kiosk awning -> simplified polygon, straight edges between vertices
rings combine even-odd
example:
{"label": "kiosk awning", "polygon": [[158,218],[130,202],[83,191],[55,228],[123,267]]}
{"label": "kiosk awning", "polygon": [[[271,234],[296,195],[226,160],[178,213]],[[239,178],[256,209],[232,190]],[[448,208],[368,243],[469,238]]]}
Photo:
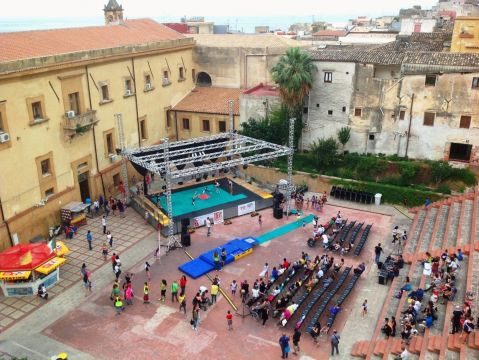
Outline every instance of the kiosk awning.
{"label": "kiosk awning", "polygon": [[47,275],[66,262],[66,259],[57,257],[56,257],[36,268],[35,271]]}
{"label": "kiosk awning", "polygon": [[31,273],[31,271],[3,271],[5,272],[0,272],[0,280],[12,281],[13,280],[26,280],[30,277]]}

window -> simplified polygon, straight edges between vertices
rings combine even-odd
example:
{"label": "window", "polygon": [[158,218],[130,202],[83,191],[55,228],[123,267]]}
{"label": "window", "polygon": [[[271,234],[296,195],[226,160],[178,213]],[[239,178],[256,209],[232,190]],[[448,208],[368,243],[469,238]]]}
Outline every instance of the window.
{"label": "window", "polygon": [[332,116],[333,114],[333,110],[328,110],[328,115]]}
{"label": "window", "polygon": [[110,100],[109,93],[108,85],[102,85],[101,88],[102,101],[108,101]]}
{"label": "window", "polygon": [[308,114],[308,107],[303,107],[303,114]]}
{"label": "window", "polygon": [[436,75],[426,75],[425,80],[425,86],[434,86],[436,85],[437,77]]}
{"label": "window", "polygon": [[141,121],[140,119],[140,135],[142,140],[146,140],[148,138],[147,129],[146,119],[142,119]]}
{"label": "window", "polygon": [[167,70],[163,71],[163,86],[169,85],[170,83],[169,78],[169,74]]}
{"label": "window", "polygon": [[345,113],[346,111],[346,106],[343,106],[342,108],[342,112]]}
{"label": "window", "polygon": [[435,114],[436,113],[429,112],[425,112],[424,115],[424,120],[423,125],[426,126],[434,126]]}
{"label": "window", "polygon": [[192,69],[192,77],[193,83],[196,83],[196,70],[194,69]]}
{"label": "window", "polygon": [[470,128],[471,120],[471,116],[462,115],[460,119],[460,123],[459,127],[462,128],[468,129]]}
{"label": "window", "polygon": [[220,132],[226,132],[226,121],[219,121],[218,125],[219,131]]}
{"label": "window", "polygon": [[405,118],[405,113],[407,113],[403,110],[400,110],[399,113],[399,120],[404,120]]}
{"label": "window", "polygon": [[133,94],[132,85],[132,80],[130,79],[126,79],[125,82],[125,95],[128,96],[129,96]]}
{"label": "window", "polygon": [[45,159],[40,162],[41,170],[42,177],[43,176],[47,176],[51,175],[50,159]]}
{"label": "window", "polygon": [[472,81],[472,88],[475,89],[479,89],[479,77],[474,77]]}
{"label": "window", "polygon": [[369,134],[369,140],[374,141],[375,139],[375,134]]}
{"label": "window", "polygon": [[39,120],[43,120],[43,118],[42,103],[39,101],[31,103],[31,106],[33,118],[34,121]]}
{"label": "window", "polygon": [[69,104],[69,109],[75,113],[75,115],[81,114],[80,113],[80,108],[79,93],[77,92],[73,93],[68,94]]}
{"label": "window", "polygon": [[202,120],[202,131],[206,132],[210,132],[210,121],[206,119],[204,120]]}
{"label": "window", "polygon": [[316,107],[319,108],[320,106],[319,102],[318,104],[317,102]]}
{"label": "window", "polygon": [[120,174],[118,173],[114,175],[113,174],[112,180],[113,178],[113,184],[116,188],[117,187],[120,185],[121,179]]}
{"label": "window", "polygon": [[184,69],[183,67],[179,67],[179,80],[184,80],[185,78]]}
{"label": "window", "polygon": [[327,83],[332,83],[332,74],[333,76],[332,72],[324,72],[324,82]]}
{"label": "window", "polygon": [[145,74],[144,78],[145,86],[144,84],[144,89],[145,91],[149,91],[153,90],[152,79],[150,74]]}
{"label": "window", "polygon": [[190,120],[187,118],[183,118],[182,120],[182,124],[183,130],[190,130]]}
{"label": "window", "polygon": [[354,115],[356,117],[361,117],[362,115],[362,108],[355,108]]}
{"label": "window", "polygon": [[45,198],[48,198],[54,194],[54,188],[50,188],[46,190],[44,194],[45,194]]}
{"label": "window", "polygon": [[0,111],[0,132],[5,132],[5,129],[3,121],[2,113]]}
{"label": "window", "polygon": [[106,145],[107,153],[110,154],[114,154],[114,148],[113,133],[111,132],[106,134]]}

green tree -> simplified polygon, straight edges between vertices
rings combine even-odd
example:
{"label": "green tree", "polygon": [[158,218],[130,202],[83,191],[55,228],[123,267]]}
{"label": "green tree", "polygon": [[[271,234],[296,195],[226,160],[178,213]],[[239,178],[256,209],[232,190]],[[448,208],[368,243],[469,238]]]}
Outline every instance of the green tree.
{"label": "green tree", "polygon": [[327,139],[319,139],[313,142],[310,147],[313,160],[315,165],[318,170],[324,170],[330,168],[335,162],[337,154],[338,144],[334,138],[331,137]]}
{"label": "green tree", "polygon": [[239,131],[240,134],[251,137],[282,145],[287,145],[289,133],[288,110],[283,106],[281,106],[272,110],[267,118],[257,119],[250,118],[247,122],[242,123],[242,130]]}
{"label": "green tree", "polygon": [[287,108],[291,116],[301,117],[302,109],[305,97],[307,96],[313,85],[313,72],[317,69],[309,53],[296,48],[290,48],[279,60],[277,64],[272,68],[271,72],[273,80],[279,87],[281,97],[283,103]]}
{"label": "green tree", "polygon": [[351,128],[346,126],[339,129],[337,133],[338,139],[342,146],[342,150],[344,154],[344,149],[346,144],[350,139],[351,132]]}
{"label": "green tree", "polygon": [[435,181],[437,185],[441,182],[448,179],[453,173],[453,169],[447,162],[443,161],[435,161],[430,164],[431,168],[433,181]]}

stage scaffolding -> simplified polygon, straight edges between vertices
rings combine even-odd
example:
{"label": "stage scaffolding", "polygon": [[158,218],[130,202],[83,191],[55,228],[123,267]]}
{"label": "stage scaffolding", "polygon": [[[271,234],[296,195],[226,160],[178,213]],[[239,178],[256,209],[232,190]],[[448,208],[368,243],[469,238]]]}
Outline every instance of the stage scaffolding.
{"label": "stage scaffolding", "polygon": [[291,194],[293,190],[292,177],[293,144],[294,124],[295,119],[290,119],[290,130],[289,146],[283,146],[241,135],[233,131],[210,136],[172,142],[166,138],[158,145],[133,149],[124,149],[120,154],[135,164],[151,172],[159,175],[165,181],[168,218],[168,242],[166,246],[167,253],[177,247],[182,247],[174,233],[173,212],[173,205],[171,199],[172,184],[176,182],[193,180],[218,175],[242,166],[288,155],[288,186],[286,186],[287,216],[289,215]]}

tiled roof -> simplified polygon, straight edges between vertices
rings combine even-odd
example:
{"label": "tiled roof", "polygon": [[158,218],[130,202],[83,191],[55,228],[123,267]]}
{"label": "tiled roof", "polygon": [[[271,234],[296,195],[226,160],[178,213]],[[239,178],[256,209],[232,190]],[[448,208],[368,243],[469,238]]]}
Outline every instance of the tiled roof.
{"label": "tiled roof", "polygon": [[201,46],[218,47],[230,47],[235,46],[241,48],[281,48],[292,47],[311,46],[310,42],[307,44],[291,39],[271,34],[194,34],[193,37],[195,38],[197,45]]}
{"label": "tiled roof", "polygon": [[20,60],[80,52],[85,51],[106,49],[124,46],[156,43],[167,40],[175,40],[184,38],[184,36],[169,28],[150,19],[138,19],[134,20],[126,20],[123,25],[118,25],[72,28],[4,33],[0,33],[0,62]]}
{"label": "tiled roof", "polygon": [[479,54],[459,53],[433,52],[407,52],[404,61],[405,64],[435,65],[447,66],[468,67],[479,67]]}
{"label": "tiled roof", "polygon": [[239,116],[239,97],[241,93],[241,89],[222,88],[212,87],[197,87],[182,99],[179,103],[174,106],[172,110],[188,112],[218,114],[228,115],[229,111],[228,100],[234,100],[234,114]]}
{"label": "tiled roof", "polygon": [[279,88],[276,86],[265,85],[262,83],[259,84],[253,87],[243,91],[244,96],[245,95],[249,95],[261,97],[264,96],[271,96],[276,97],[280,96]]}
{"label": "tiled roof", "polygon": [[348,33],[348,31],[344,30],[321,30],[317,32],[312,34],[312,36],[316,37],[321,36],[328,36],[330,37],[335,36],[339,37],[346,36]]}
{"label": "tiled roof", "polygon": [[442,51],[444,47],[443,41],[425,41],[421,42],[411,41],[407,41],[400,39],[380,46],[376,47],[376,50],[387,51]]}
{"label": "tiled roof", "polygon": [[312,55],[313,59],[319,61],[346,62],[352,62],[369,63],[387,65],[399,65],[401,64],[405,54],[404,52],[384,51],[377,51],[373,49],[371,50],[321,50],[313,52]]}

